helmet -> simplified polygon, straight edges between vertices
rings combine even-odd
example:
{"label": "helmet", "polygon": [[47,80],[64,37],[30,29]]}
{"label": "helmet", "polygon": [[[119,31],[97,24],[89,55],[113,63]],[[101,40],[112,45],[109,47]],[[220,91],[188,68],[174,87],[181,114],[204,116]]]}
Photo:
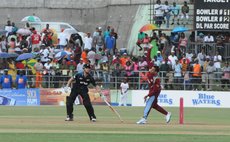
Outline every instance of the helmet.
{"label": "helmet", "polygon": [[83,67],[83,69],[87,68],[91,68],[90,65],[91,64],[84,64]]}

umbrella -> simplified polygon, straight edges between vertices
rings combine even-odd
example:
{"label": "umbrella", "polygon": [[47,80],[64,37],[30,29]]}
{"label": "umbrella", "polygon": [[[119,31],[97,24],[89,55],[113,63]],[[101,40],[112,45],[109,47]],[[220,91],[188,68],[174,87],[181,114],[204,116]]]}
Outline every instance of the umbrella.
{"label": "umbrella", "polygon": [[138,31],[142,32],[152,30],[158,29],[159,27],[157,25],[153,24],[147,24],[145,25]]}
{"label": "umbrella", "polygon": [[0,53],[0,58],[10,58],[11,57],[9,53],[3,52]]}
{"label": "umbrella", "polygon": [[23,35],[30,35],[31,33],[32,32],[28,29],[20,28],[22,29],[18,29],[16,33]]}
{"label": "umbrella", "polygon": [[20,55],[16,58],[16,61],[18,61],[30,59],[35,57],[35,55],[31,53],[24,53]]}
{"label": "umbrella", "polygon": [[73,34],[79,33],[74,29],[72,29],[68,28],[64,30],[63,32],[67,37],[69,40],[71,36]]}
{"label": "umbrella", "polygon": [[10,58],[14,58],[19,56],[19,54],[15,53],[8,53],[10,57]]}
{"label": "umbrella", "polygon": [[3,35],[7,33],[7,31],[2,29],[0,29],[0,35]]}
{"label": "umbrella", "polygon": [[25,22],[41,22],[41,19],[39,17],[35,16],[27,16],[25,17],[20,21]]}
{"label": "umbrella", "polygon": [[188,28],[179,26],[174,28],[173,28],[172,32],[176,33],[177,32],[184,32],[190,30]]}
{"label": "umbrella", "polygon": [[58,59],[62,58],[67,55],[67,52],[63,51],[61,51],[59,52],[55,55],[56,60],[57,59]]}

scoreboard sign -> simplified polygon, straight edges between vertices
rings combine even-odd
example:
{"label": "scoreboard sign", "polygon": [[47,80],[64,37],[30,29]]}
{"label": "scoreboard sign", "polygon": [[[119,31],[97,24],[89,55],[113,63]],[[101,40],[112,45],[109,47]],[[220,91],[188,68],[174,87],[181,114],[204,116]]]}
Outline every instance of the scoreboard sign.
{"label": "scoreboard sign", "polygon": [[194,28],[195,30],[204,31],[230,31],[230,0],[195,0],[194,7]]}

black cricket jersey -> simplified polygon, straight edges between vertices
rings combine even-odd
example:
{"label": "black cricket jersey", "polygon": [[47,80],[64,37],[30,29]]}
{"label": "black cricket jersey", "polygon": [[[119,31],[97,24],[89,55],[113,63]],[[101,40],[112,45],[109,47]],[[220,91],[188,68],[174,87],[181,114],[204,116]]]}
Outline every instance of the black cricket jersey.
{"label": "black cricket jersey", "polygon": [[74,88],[75,86],[78,91],[88,92],[88,87],[87,87],[90,83],[95,87],[96,87],[96,83],[94,79],[91,75],[92,74],[88,74],[85,78],[83,71],[82,73],[77,73],[74,77],[74,78],[76,82],[74,84]]}

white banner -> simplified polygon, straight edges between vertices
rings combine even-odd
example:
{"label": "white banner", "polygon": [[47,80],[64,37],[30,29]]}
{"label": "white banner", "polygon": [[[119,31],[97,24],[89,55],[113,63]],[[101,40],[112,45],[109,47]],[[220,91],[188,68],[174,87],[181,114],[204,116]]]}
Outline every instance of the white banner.
{"label": "white banner", "polygon": [[[174,91],[167,91],[163,90],[158,98],[158,103],[160,106],[179,107],[180,103],[180,98],[182,97],[184,101],[184,107],[201,107],[220,108],[230,108],[230,92],[224,92],[204,91],[182,91],[178,90]],[[148,90],[132,90],[132,106],[145,106],[144,99],[143,99],[146,94],[148,94]]]}

